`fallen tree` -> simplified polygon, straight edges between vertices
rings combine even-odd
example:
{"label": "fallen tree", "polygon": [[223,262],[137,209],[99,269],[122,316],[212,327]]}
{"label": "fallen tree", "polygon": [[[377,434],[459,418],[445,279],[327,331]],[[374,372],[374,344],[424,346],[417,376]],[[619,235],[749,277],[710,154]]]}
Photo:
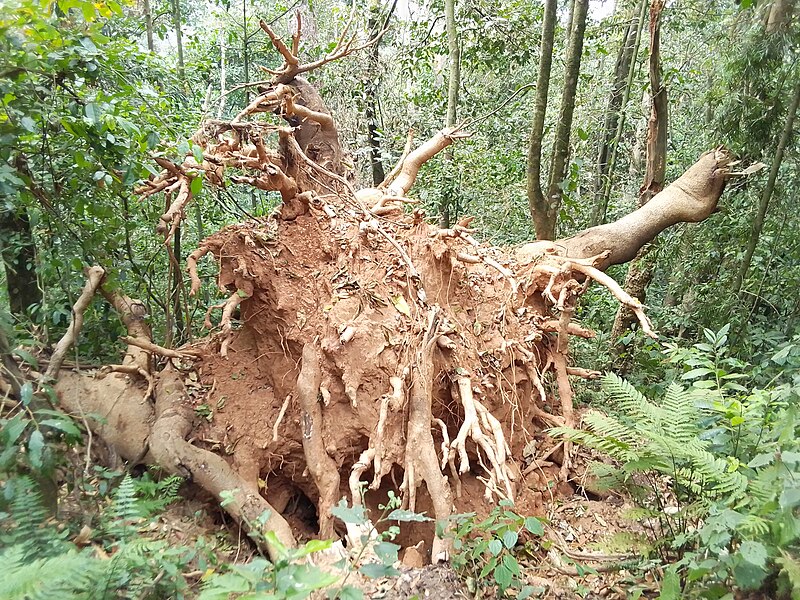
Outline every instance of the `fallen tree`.
{"label": "fallen tree", "polygon": [[[721,148],[707,153],[680,178],[641,209],[619,220],[555,242],[532,242],[512,252],[478,243],[467,219],[446,230],[430,224],[409,194],[422,164],[467,133],[458,128],[445,129],[414,149],[411,138],[401,160],[380,186],[356,189],[346,168],[335,122],[320,96],[301,74],[360,48],[345,32],[331,54],[311,64],[299,61],[300,20],[289,46],[264,23],[260,24],[286,62],[261,88],[259,94],[234,120],[205,120],[192,140],[204,150],[201,162],[192,155],[175,162],[158,157],[163,173],[143,183],[139,191],[143,198],[163,193],[171,200],[156,226],[168,245],[192,198],[193,180],[201,177],[210,185],[242,184],[280,193],[283,203],[273,216],[228,227],[205,239],[186,261],[193,295],[201,288],[196,263],[210,254],[218,265],[218,285],[228,300],[207,309],[206,325],[211,328],[213,310],[222,310],[218,332],[177,351],[156,346],[137,302],[118,291],[101,288],[128,329],[126,358],[100,374],[61,372],[56,386],[64,409],[80,415],[100,415],[90,426],[127,461],[153,463],[187,477],[225,503],[225,508],[245,529],[266,528],[287,546],[295,543],[295,533],[284,514],[292,498],[308,499],[316,509],[320,537],[336,536],[331,509],[342,496],[355,503],[377,504],[391,488],[400,492],[405,508],[428,511],[437,521],[474,504],[508,498],[524,504],[541,466],[529,443],[544,426],[574,424],[570,376],[594,377],[598,374],[570,365],[568,337],[594,335],[572,319],[578,298],[591,282],[597,282],[635,311],[643,333],[656,336],[642,306],[602,271],[610,265],[629,260],[662,229],[681,221],[700,221],[713,211],[724,187],[729,159]],[[549,475],[567,478],[571,466],[567,446]],[[74,335],[86,303],[76,305]],[[433,556],[441,549],[434,539]]]}

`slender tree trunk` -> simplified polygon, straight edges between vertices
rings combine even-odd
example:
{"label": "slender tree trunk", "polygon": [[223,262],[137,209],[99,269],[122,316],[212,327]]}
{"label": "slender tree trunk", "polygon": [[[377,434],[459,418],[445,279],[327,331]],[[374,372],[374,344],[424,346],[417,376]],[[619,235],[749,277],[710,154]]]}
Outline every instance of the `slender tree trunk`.
{"label": "slender tree trunk", "polygon": [[146,33],[147,47],[150,52],[154,52],[153,23],[150,2],[150,0],[143,0],[143,9]]}
{"label": "slender tree trunk", "polygon": [[794,5],[796,0],[773,0],[769,7],[766,20],[765,29],[768,34],[778,33],[787,28],[792,19],[795,7]]}
{"label": "slender tree trunk", "polygon": [[[242,0],[242,15],[243,19],[242,26],[242,46],[243,68],[244,75],[242,83],[249,83],[249,58],[247,20],[247,12],[246,5],[248,0]],[[250,101],[250,95],[249,88],[245,86],[245,105],[248,105]]]}
{"label": "slender tree trunk", "polygon": [[784,156],[785,150],[791,138],[794,121],[800,101],[800,81],[794,87],[793,94],[784,125],[773,160],[766,185],[761,196],[742,263],[734,279],[733,288],[734,295],[738,295],[741,291],[763,228],[767,211],[771,200],[780,167]]}
{"label": "slender tree trunk", "polygon": [[[449,54],[449,70],[448,93],[446,120],[446,127],[452,127],[456,124],[458,100],[460,83],[460,50],[455,18],[455,0],[445,0],[445,8],[446,26]],[[445,150],[444,159],[447,163],[445,168],[447,173],[440,205],[439,227],[446,228],[450,227],[451,212],[456,200],[454,192],[455,188],[452,172],[452,164],[453,158],[452,145]]]}
{"label": "slender tree trunk", "polygon": [[[647,137],[646,172],[643,184],[639,192],[638,206],[642,207],[654,196],[664,188],[666,169],[666,157],[668,122],[668,106],[667,91],[661,78],[660,39],[661,15],[666,0],[653,0],[650,9],[650,45],[649,72],[651,99],[651,112],[648,122]],[[641,249],[634,260],[630,263],[624,287],[630,295],[644,302],[647,287],[652,279],[654,268],[654,261],[645,259],[653,245],[649,243]],[[619,354],[625,350],[617,342],[631,326],[636,319],[633,312],[626,307],[617,311],[611,335]]]}
{"label": "slender tree trunk", "polygon": [[575,104],[589,0],[575,0],[565,70],[565,79],[550,165],[548,190],[543,212],[537,211],[534,216],[537,238],[550,240],[555,237],[555,232],[562,196],[562,185],[565,178],[568,163],[570,135]]}
{"label": "slender tree trunk", "polygon": [[182,22],[181,15],[180,0],[172,0],[173,16],[173,23],[176,33],[177,56],[178,64],[178,72],[181,80],[185,80],[185,67],[183,51],[182,32]]}
{"label": "slender tree trunk", "polygon": [[624,108],[629,100],[636,64],[634,59],[638,52],[641,37],[642,23],[648,0],[641,0],[639,11],[633,14],[622,40],[616,61],[614,79],[609,97],[604,124],[602,141],[598,153],[594,191],[595,201],[589,226],[595,226],[605,222],[611,190],[610,182],[612,178],[617,149],[624,125]]}
{"label": "slender tree trunk", "polygon": [[21,317],[27,316],[32,305],[41,304],[43,297],[37,281],[35,268],[36,260],[36,251],[32,231],[27,213],[23,210],[19,212],[12,210],[0,210],[0,251],[5,267],[8,298],[10,311],[13,315]]}
{"label": "slender tree trunk", "polygon": [[220,66],[220,101],[217,113],[217,118],[221,119],[223,115],[226,103],[227,77],[227,61],[226,52],[227,48],[226,39],[226,32],[224,28],[219,31]]}
{"label": "slender tree trunk", "polygon": [[545,0],[540,47],[540,59],[536,87],[536,91],[531,132],[528,147],[528,155],[526,172],[527,184],[527,194],[531,218],[535,228],[538,216],[544,213],[546,209],[546,204],[541,185],[542,149],[552,63],[557,6],[556,0]]}
{"label": "slender tree trunk", "polygon": [[[380,77],[379,68],[379,42],[373,44],[369,49],[367,68],[367,72],[364,83],[365,101],[365,117],[367,124],[370,168],[373,185],[378,186],[385,178],[385,172],[382,161],[380,126],[380,115],[378,101],[378,82]],[[374,38],[379,35],[384,23],[380,18],[380,3],[376,0],[369,5],[369,12],[368,27],[370,38]],[[389,17],[396,7],[396,2],[390,6]]]}

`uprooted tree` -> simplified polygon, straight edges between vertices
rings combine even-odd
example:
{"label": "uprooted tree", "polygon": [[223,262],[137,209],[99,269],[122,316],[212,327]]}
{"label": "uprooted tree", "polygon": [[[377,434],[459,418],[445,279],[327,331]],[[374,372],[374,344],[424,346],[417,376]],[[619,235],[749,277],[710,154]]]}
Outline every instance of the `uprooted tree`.
{"label": "uprooted tree", "polygon": [[[476,498],[521,500],[543,450],[531,453],[530,441],[544,426],[574,424],[570,376],[589,377],[597,374],[570,364],[569,337],[594,335],[572,320],[577,300],[590,283],[597,282],[634,311],[645,334],[655,335],[641,305],[603,272],[608,266],[628,261],[663,229],[682,221],[701,221],[714,211],[728,175],[729,157],[720,149],[707,152],[681,177],[642,208],[616,222],[592,228],[564,240],[529,243],[511,252],[477,242],[466,218],[447,230],[431,224],[409,195],[422,164],[466,134],[461,128],[445,129],[415,148],[410,136],[402,159],[379,186],[355,190],[334,120],[317,91],[300,75],[360,48],[344,33],[333,53],[308,65],[299,62],[300,19],[289,47],[264,22],[260,23],[285,61],[252,102],[231,121],[205,120],[192,140],[204,150],[201,162],[192,155],[177,161],[156,158],[164,172],[141,185],[142,197],[166,193],[169,207],[156,225],[167,246],[192,197],[192,180],[202,177],[208,185],[244,184],[281,193],[282,203],[272,216],[228,227],[205,239],[187,259],[192,294],[201,288],[196,264],[209,253],[218,265],[218,286],[229,296],[223,304],[208,307],[207,327],[213,310],[221,310],[220,330],[202,341],[175,350],[154,344],[142,303],[103,285],[103,269],[93,268],[74,312],[75,321],[54,355],[48,375],[58,377],[60,361],[79,328],[82,311],[98,289],[117,310],[128,331],[125,360],[96,374],[62,371],[56,385],[64,409],[77,414],[102,416],[90,425],[123,459],[157,465],[184,476],[219,499],[234,494],[224,507],[245,529],[264,526],[290,545],[296,535],[282,514],[291,498],[303,495],[315,505],[320,537],[335,536],[331,507],[344,496],[353,504],[378,502],[388,489],[399,490],[406,508],[426,511],[440,521]],[[570,473],[570,448],[562,446],[557,454],[562,478]],[[198,418],[198,404],[213,408],[213,419]],[[433,539],[434,557],[443,548]]]}

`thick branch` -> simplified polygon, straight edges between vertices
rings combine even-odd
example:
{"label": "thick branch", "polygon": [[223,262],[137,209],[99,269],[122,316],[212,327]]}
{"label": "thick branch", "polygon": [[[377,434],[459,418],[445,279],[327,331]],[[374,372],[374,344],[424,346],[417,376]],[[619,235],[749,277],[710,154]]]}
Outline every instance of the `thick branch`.
{"label": "thick branch", "polygon": [[[289,525],[259,493],[257,482],[245,481],[221,456],[197,447],[185,440],[192,430],[193,410],[179,373],[168,366],[160,375],[156,393],[156,418],[150,438],[150,450],[157,463],[170,472],[189,477],[218,500],[226,502],[224,508],[253,538],[256,543],[267,551],[273,559],[278,558],[278,551],[262,534],[266,531],[273,531],[281,543],[290,547],[296,544]],[[263,530],[259,531],[261,519],[267,510],[269,515],[263,523]],[[232,503],[226,499],[228,493],[233,499]]]}
{"label": "thick branch", "polygon": [[408,154],[402,162],[398,175],[388,189],[388,194],[396,196],[405,196],[414,183],[422,165],[438,153],[453,143],[455,139],[468,137],[468,133],[451,128],[446,127],[416,149]]}
{"label": "thick branch", "polygon": [[699,222],[708,217],[716,208],[728,177],[730,156],[724,149],[720,148],[706,153],[678,179],[651,199],[646,205],[614,222],[585,230],[572,237],[555,242],[561,254],[570,257],[583,258],[609,251],[608,257],[597,266],[601,271],[614,264],[620,264],[631,260],[642,246],[649,242],[664,229],[681,222]]}

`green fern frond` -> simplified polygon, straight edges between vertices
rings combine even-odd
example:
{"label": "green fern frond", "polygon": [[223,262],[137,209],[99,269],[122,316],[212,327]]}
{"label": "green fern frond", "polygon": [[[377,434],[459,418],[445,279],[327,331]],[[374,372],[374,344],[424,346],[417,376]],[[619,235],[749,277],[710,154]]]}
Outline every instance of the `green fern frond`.
{"label": "green fern frond", "polygon": [[55,527],[47,523],[49,514],[45,506],[38,486],[28,475],[14,478],[8,482],[6,492],[11,497],[9,512],[11,526],[2,542],[10,546],[17,545],[26,549],[27,556],[41,557],[60,553],[65,551],[64,538],[67,532],[58,532]]}
{"label": "green fern frond", "polygon": [[139,506],[134,481],[127,473],[115,492],[113,501],[104,515],[106,531],[113,537],[126,541],[136,534],[136,525],[142,518],[142,512]]}
{"label": "green fern frond", "polygon": [[7,600],[52,600],[56,598],[70,598],[74,599],[91,598],[92,583],[103,569],[103,564],[84,553],[72,551],[50,557],[30,560],[27,556],[27,549],[22,545],[17,544],[4,551],[0,556],[0,562],[3,566],[3,576],[0,580],[0,598]]}
{"label": "green fern frond", "polygon": [[585,430],[578,430],[566,427],[559,427],[548,430],[548,434],[556,438],[562,437],[586,447],[591,448],[608,455],[618,460],[624,460],[628,458],[629,454],[628,446],[624,443],[614,438],[595,434],[594,432]]}
{"label": "green fern frond", "polygon": [[670,418],[666,420],[666,429],[671,439],[682,443],[696,441],[698,430],[697,424],[699,415],[695,401],[694,393],[690,390],[685,389],[672,382],[668,387],[663,400],[662,409]]}
{"label": "green fern frond", "polygon": [[618,406],[627,412],[635,412],[640,404],[647,402],[646,398],[629,382],[612,372],[608,372],[603,377],[601,381],[603,389]]}
{"label": "green fern frond", "polygon": [[615,405],[624,415],[625,420],[633,430],[637,431],[643,427],[650,431],[666,431],[664,426],[671,421],[672,416],[669,412],[650,402],[630,383],[613,373],[609,373],[603,378],[602,385],[603,389]]}
{"label": "green fern frond", "polygon": [[754,538],[760,536],[765,536],[769,533],[770,527],[770,523],[765,519],[754,514],[746,514],[737,529],[747,538]]}

